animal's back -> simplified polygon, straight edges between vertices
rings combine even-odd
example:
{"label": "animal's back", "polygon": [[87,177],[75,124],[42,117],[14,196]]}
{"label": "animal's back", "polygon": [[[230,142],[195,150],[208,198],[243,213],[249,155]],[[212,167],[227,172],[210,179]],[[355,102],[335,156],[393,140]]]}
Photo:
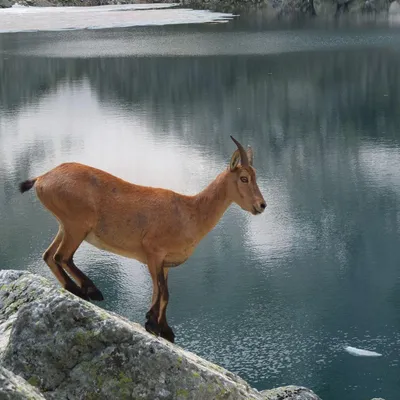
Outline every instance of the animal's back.
{"label": "animal's back", "polygon": [[137,185],[130,183],[104,171],[78,163],[65,163],[56,167],[40,177],[35,185],[38,197],[47,209],[49,209],[62,224],[84,228],[86,241],[98,248],[146,262],[146,252],[143,246],[143,238],[151,239],[168,254],[173,254],[172,258],[185,259],[191,252],[194,245],[194,232],[192,228],[193,224],[191,218],[192,213],[188,201],[189,197],[178,194],[168,189],[154,188]]}
{"label": "animal's back", "polygon": [[107,189],[111,185],[123,187],[128,185],[128,183],[104,171],[78,163],[63,163],[44,174],[39,177],[35,185],[36,192],[38,197],[45,207],[49,209],[57,218],[70,223],[84,220],[88,223],[95,224],[95,216],[98,211],[103,197],[107,196]]}

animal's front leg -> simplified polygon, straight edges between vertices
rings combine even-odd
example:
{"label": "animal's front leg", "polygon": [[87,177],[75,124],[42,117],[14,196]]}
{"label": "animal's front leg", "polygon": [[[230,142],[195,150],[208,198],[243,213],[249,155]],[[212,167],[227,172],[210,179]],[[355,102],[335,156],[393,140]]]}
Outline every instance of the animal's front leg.
{"label": "animal's front leg", "polygon": [[175,335],[171,327],[167,324],[165,325],[160,325],[160,336],[165,339],[172,343],[176,342],[175,341]]}
{"label": "animal's front leg", "polygon": [[160,328],[158,323],[159,315],[160,304],[162,291],[165,285],[165,281],[162,266],[162,261],[157,262],[156,258],[155,260],[149,260],[148,266],[150,274],[152,279],[153,285],[153,289],[152,304],[149,310],[146,314],[146,318],[145,329],[149,332],[154,334],[159,337],[160,333]]}
{"label": "animal's front leg", "polygon": [[168,282],[168,268],[164,268],[163,271],[165,284],[161,294],[160,308],[159,313],[158,323],[160,330],[160,336],[165,339],[173,343],[174,343],[175,335],[173,331],[167,322],[166,315],[166,311],[169,299]]}

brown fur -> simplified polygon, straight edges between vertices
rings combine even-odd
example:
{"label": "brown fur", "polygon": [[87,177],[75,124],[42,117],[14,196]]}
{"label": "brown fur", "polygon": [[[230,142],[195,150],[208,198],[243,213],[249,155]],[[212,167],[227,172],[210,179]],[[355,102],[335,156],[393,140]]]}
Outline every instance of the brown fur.
{"label": "brown fur", "polygon": [[[42,203],[59,221],[59,230],[53,242],[42,256],[64,288],[85,299],[102,300],[103,296],[91,280],[73,264],[73,255],[84,240],[98,248],[135,259],[147,265],[153,281],[153,292],[152,305],[147,315],[146,329],[174,342],[174,335],[166,320],[166,311],[169,296],[167,282],[169,268],[180,265],[189,258],[200,241],[218,222],[233,201],[246,210],[254,214],[262,213],[266,205],[257,185],[255,171],[252,165],[252,151],[248,150],[246,155],[242,149],[234,151],[229,168],[221,173],[203,191],[193,196],[187,196],[165,189],[142,186],[130,183],[101,170],[78,163],[65,163],[34,179],[20,185],[27,190],[34,185],[38,197]],[[69,277],[65,271],[73,277],[77,284]],[[239,164],[240,157],[243,165]]]}

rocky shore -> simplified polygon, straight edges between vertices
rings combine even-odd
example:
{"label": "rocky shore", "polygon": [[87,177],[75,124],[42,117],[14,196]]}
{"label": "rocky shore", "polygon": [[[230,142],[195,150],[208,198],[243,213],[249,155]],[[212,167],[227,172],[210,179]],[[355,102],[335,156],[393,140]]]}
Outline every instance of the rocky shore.
{"label": "rocky shore", "polygon": [[108,312],[65,291],[41,277],[22,271],[1,270],[0,275],[0,399],[22,399],[93,400],[98,399],[188,400],[319,400],[318,396],[310,390],[302,387],[291,386],[262,391],[254,390],[239,376],[146,332],[141,326],[113,313]]}
{"label": "rocky shore", "polygon": [[111,399],[146,400],[322,400],[314,392],[304,387],[290,386],[257,391],[237,375],[215,364],[209,362],[163,339],[147,333],[143,327],[114,313],[108,312],[65,291],[42,277],[24,271],[0,270],[0,400],[107,400]]}

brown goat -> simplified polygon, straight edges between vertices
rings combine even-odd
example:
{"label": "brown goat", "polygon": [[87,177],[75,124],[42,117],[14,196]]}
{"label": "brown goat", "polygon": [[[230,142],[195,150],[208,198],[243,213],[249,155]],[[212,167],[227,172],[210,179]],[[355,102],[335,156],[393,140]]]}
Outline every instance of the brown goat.
{"label": "brown goat", "polygon": [[38,198],[59,222],[59,230],[52,243],[42,256],[44,260],[65,289],[86,300],[103,300],[103,295],[94,284],[73,262],[73,255],[84,240],[100,249],[138,260],[147,265],[153,282],[153,291],[151,307],[146,314],[145,329],[174,343],[175,336],[166,319],[166,311],[169,297],[167,281],[169,268],[178,266],[189,258],[200,241],[218,222],[226,210],[233,202],[255,215],[264,212],[266,204],[257,184],[255,171],[253,167],[253,153],[250,147],[246,152],[240,143],[231,137],[238,148],[232,155],[229,167],[221,173],[203,191],[193,196],[182,195],[170,190],[141,186],[130,183],[101,170],[77,163],[64,163],[40,176],[20,184],[21,194],[35,186]]}

